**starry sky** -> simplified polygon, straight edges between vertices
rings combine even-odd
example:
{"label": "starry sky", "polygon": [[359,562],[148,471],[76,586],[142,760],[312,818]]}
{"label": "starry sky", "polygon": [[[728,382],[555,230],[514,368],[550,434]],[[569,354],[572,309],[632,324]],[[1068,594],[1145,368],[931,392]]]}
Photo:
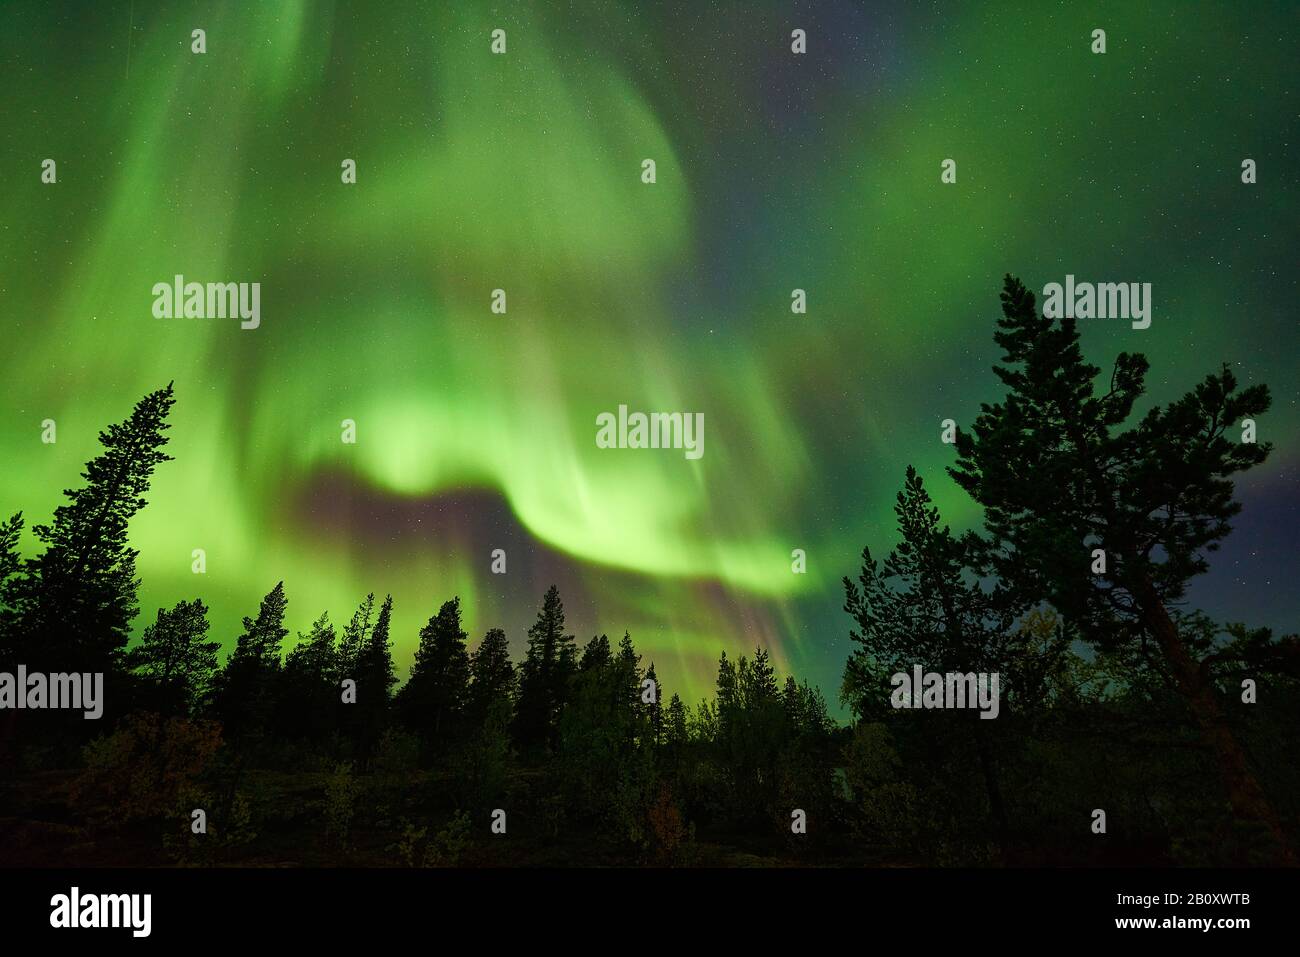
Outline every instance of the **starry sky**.
{"label": "starry sky", "polygon": [[[978,522],[978,513],[942,471],[954,455],[940,440],[941,419],[970,424],[981,402],[999,400],[992,336],[1004,272],[1036,289],[1065,280],[1153,283],[1152,327],[1100,320],[1082,323],[1087,357],[1106,368],[1120,350],[1150,357],[1150,401],[1169,402],[1222,362],[1275,393],[1259,437],[1277,445],[1271,460],[1238,484],[1246,512],[1191,599],[1215,617],[1296,630],[1300,492],[1296,302],[1295,69],[1300,6],[1277,3],[621,3],[105,2],[90,4],[7,3],[0,7],[0,510],[43,522],[97,448],[96,434],[146,392],[176,380],[170,454],[134,527],[144,613],[201,595],[227,648],[262,595],[283,578],[294,632],[327,609],[341,623],[367,591],[394,594],[394,657],[405,675],[420,627],[444,599],[460,595],[472,638],[502,625],[519,655],[546,586],[558,583],[576,636],[629,631],[666,686],[693,702],[709,689],[718,653],[769,647],[778,666],[820,683],[833,704],[849,642],[839,578],[856,572],[863,544],[881,553],[894,543],[892,501],[908,463],[917,465],[955,528]],[[261,282],[261,328],[241,331],[237,319],[155,319],[151,287],[179,275],[198,282]],[[704,413],[705,455],[596,447],[595,416],[618,409]],[[806,290],[807,314],[791,313],[791,290]],[[506,550],[507,574],[489,572],[494,548]],[[57,161],[57,184],[40,182],[45,158]],[[506,30],[507,53],[491,53],[492,30]],[[1241,183],[1243,159],[1256,161],[1258,183]],[[340,182],[343,160],[356,160],[356,185]],[[791,52],[793,29],[807,31],[807,53]],[[45,418],[57,421],[57,443],[40,442]],[[206,550],[207,574],[192,574],[194,548]],[[940,182],[941,162],[957,161],[956,183]],[[342,420],[356,421],[357,443],[341,442]],[[806,550],[806,574],[791,572],[794,548]],[[504,316],[489,309],[496,288],[508,294]],[[1106,53],[1090,51],[1095,28],[1106,30]],[[656,160],[656,183],[641,182],[645,158]],[[207,52],[192,53],[192,30],[202,28]]]}

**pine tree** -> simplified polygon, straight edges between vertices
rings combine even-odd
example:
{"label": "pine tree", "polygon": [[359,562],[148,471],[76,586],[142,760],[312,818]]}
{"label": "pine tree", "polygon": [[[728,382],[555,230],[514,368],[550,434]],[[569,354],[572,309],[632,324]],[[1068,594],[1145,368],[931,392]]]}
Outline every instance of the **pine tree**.
{"label": "pine tree", "polygon": [[356,669],[357,679],[357,700],[355,706],[358,731],[357,746],[359,759],[364,763],[369,761],[388,723],[393,687],[397,682],[391,651],[390,629],[393,600],[390,594],[382,604],[368,639],[359,649]]}
{"label": "pine tree", "polygon": [[584,673],[605,668],[611,664],[613,659],[609,640],[606,635],[602,634],[592,638],[584,648],[578,667],[580,673]]}
{"label": "pine tree", "polygon": [[473,727],[481,727],[491,719],[506,725],[511,717],[517,688],[517,675],[510,659],[508,642],[504,630],[493,628],[486,633],[479,646],[470,657],[469,671],[470,677],[467,712]]}
{"label": "pine tree", "polygon": [[143,632],[140,643],[126,651],[126,666],[146,678],[155,688],[163,714],[188,716],[211,688],[218,665],[219,642],[206,640],[209,627],[206,607],[199,598],[191,602],[180,601],[170,610],[158,609],[156,619]]}
{"label": "pine tree", "polygon": [[797,681],[793,675],[788,675],[782,690],[782,705],[789,731],[797,736],[804,724],[805,716],[803,708],[804,702]]}
{"label": "pine tree", "polygon": [[770,663],[770,657],[767,650],[761,647],[755,649],[755,656],[748,673],[750,679],[743,691],[747,707],[764,707],[774,704],[779,696],[778,685],[774,669]]}
{"label": "pine tree", "polygon": [[669,703],[665,728],[665,742],[670,750],[679,751],[685,746],[688,740],[688,716],[683,702],[678,694],[674,693]]}
{"label": "pine tree", "polygon": [[1018,649],[1011,627],[1028,606],[999,585],[984,587],[971,553],[982,547],[975,538],[957,539],[943,522],[919,474],[910,465],[894,507],[901,539],[881,566],[864,547],[862,569],[857,584],[845,576],[846,609],[858,627],[849,635],[857,646],[846,667],[844,698],[860,718],[882,715],[890,698],[890,676],[919,664],[927,671],[992,672],[1002,670]]}
{"label": "pine tree", "polygon": [[368,644],[373,626],[374,593],[369,593],[362,601],[345,628],[339,646],[337,660],[340,680],[349,679],[356,680],[362,657],[363,648]]}
{"label": "pine tree", "polygon": [[630,634],[626,632],[620,642],[617,660],[620,687],[624,696],[625,704],[635,710],[639,708],[640,702],[642,673],[640,666],[641,656],[636,653]]}
{"label": "pine tree", "polygon": [[24,563],[21,573],[7,590],[6,599],[16,613],[9,642],[16,657],[35,671],[67,670],[117,672],[131,623],[137,613],[135,551],[127,546],[129,520],[146,504],[144,497],[156,466],[171,459],[160,450],[166,444],[167,416],[174,402],[172,384],[139,400],[128,419],[98,434],[104,451],[85,466],[83,487],[64,491],[69,502],[56,508],[51,524],[32,528],[45,551]]}
{"label": "pine tree", "polygon": [[269,730],[273,713],[273,694],[278,683],[281,645],[288,632],[283,625],[287,603],[282,580],[261,601],[257,618],[243,618],[243,632],[239,637],[235,648],[215,684],[214,707],[225,728],[227,739],[236,742],[259,739]]}
{"label": "pine tree", "polygon": [[645,673],[645,678],[653,682],[655,697],[649,704],[642,703],[642,708],[646,711],[649,730],[649,742],[656,747],[660,746],[664,740],[664,710],[661,697],[662,691],[652,661]]}
{"label": "pine tree", "polygon": [[15,607],[18,598],[12,591],[22,560],[18,548],[24,523],[22,513],[18,512],[5,522],[0,522],[0,661],[11,665],[17,663],[16,658],[19,650],[15,647],[17,622]]}
{"label": "pine tree", "polygon": [[716,702],[717,732],[719,737],[724,744],[729,740],[738,717],[740,706],[737,684],[737,675],[735,666],[723,651],[720,656],[716,680]]}
{"label": "pine tree", "polygon": [[[1083,361],[1075,320],[1040,317],[1033,293],[1008,275],[1001,298],[1004,316],[994,337],[1006,354],[995,373],[1009,391],[1003,403],[983,406],[971,432],[959,431],[955,445],[960,458],[949,473],[985,510],[989,568],[1031,600],[1046,598],[1081,631],[1083,638],[1103,650],[1131,648],[1153,639],[1172,685],[1179,690],[1219,767],[1229,802],[1240,819],[1261,822],[1284,849],[1281,825],[1224,718],[1211,675],[1193,655],[1170,609],[1184,597],[1189,580],[1208,569],[1207,555],[1217,549],[1241,506],[1233,500],[1232,475],[1264,462],[1272,446],[1239,441],[1228,432],[1267,410],[1271,400],[1264,384],[1242,389],[1226,365],[1168,407],[1153,406],[1134,426],[1124,428],[1144,390],[1148,361],[1139,354],[1120,353],[1103,392],[1095,384],[1101,369]],[[1097,549],[1105,553],[1105,570],[1094,571]]]}
{"label": "pine tree", "polygon": [[[468,634],[462,629],[460,600],[456,597],[443,603],[436,615],[432,616],[421,631],[411,676],[399,695],[399,707],[406,725],[423,735],[435,752],[444,752],[462,729],[464,714],[468,701],[470,673],[470,658],[466,648]],[[486,666],[497,665],[489,657],[482,662]],[[486,686],[481,690],[490,694],[493,690]]]}
{"label": "pine tree", "polygon": [[326,610],[313,622],[307,634],[299,633],[296,645],[285,657],[285,671],[302,676],[304,681],[332,684],[338,672],[337,634]]}
{"label": "pine tree", "polygon": [[314,621],[307,635],[299,633],[297,644],[286,656],[281,678],[282,691],[277,695],[280,709],[279,727],[284,728],[286,733],[297,737],[321,739],[337,726],[337,707],[340,701],[337,637],[333,624],[329,620],[328,612],[324,612]]}
{"label": "pine tree", "polygon": [[577,669],[575,637],[564,633],[565,619],[562,603],[556,586],[552,585],[546,593],[537,620],[530,629],[526,656],[520,670],[520,690],[516,723],[516,736],[522,748],[532,753],[555,752],[559,743],[559,716],[569,697],[571,680]]}

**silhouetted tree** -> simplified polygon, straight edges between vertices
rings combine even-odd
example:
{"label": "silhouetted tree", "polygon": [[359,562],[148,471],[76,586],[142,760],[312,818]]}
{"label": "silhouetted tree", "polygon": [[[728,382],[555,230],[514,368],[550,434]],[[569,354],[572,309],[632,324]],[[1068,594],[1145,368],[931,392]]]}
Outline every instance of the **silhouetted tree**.
{"label": "silhouetted tree", "polygon": [[421,734],[434,752],[443,752],[461,732],[469,694],[470,660],[466,647],[468,636],[461,626],[460,599],[456,597],[443,603],[438,611],[421,630],[410,679],[398,695],[398,707],[407,726]]}
{"label": "silhouetted tree", "polygon": [[261,739],[270,728],[278,675],[281,665],[281,644],[289,632],[283,625],[287,601],[281,581],[262,600],[256,618],[244,617],[243,630],[225,667],[214,683],[214,709],[224,728],[226,740],[239,748]]}
{"label": "silhouetted tree", "polygon": [[547,591],[536,622],[530,627],[527,653],[520,669],[520,683],[515,735],[523,750],[532,755],[558,748],[560,715],[569,696],[571,680],[577,669],[574,637],[564,633],[565,621],[563,606],[556,586],[552,585]]}
{"label": "silhouetted tree", "polygon": [[368,638],[359,650],[356,664],[357,700],[355,706],[359,735],[357,741],[358,755],[363,762],[369,761],[388,723],[393,686],[397,683],[391,652],[390,628],[393,599],[390,594],[382,604]]}
{"label": "silhouetted tree", "polygon": [[16,612],[17,596],[11,593],[11,585],[23,562],[18,547],[24,523],[22,513],[18,512],[5,522],[0,522],[0,662],[15,664],[18,650],[14,645],[16,637]]}
{"label": "silhouetted tree", "polygon": [[152,688],[152,708],[166,716],[190,716],[210,690],[218,665],[219,642],[205,640],[208,632],[207,608],[199,598],[192,601],[180,601],[170,610],[158,609],[156,619],[143,632],[140,643],[128,649],[126,656],[127,667],[141,674]]}
{"label": "silhouetted tree", "polygon": [[[1133,427],[1123,428],[1144,392],[1148,361],[1140,354],[1120,353],[1103,392],[1095,388],[1100,369],[1083,360],[1075,320],[1040,317],[1033,293],[1008,275],[1001,296],[1004,316],[994,337],[1005,353],[996,374],[1009,390],[1003,403],[984,404],[971,432],[959,431],[956,442],[959,461],[950,474],[985,510],[988,568],[1031,600],[1046,598],[1080,629],[1083,638],[1104,650],[1154,639],[1172,683],[1180,691],[1218,764],[1229,801],[1240,819],[1261,821],[1282,847],[1286,847],[1279,820],[1226,721],[1208,671],[1194,656],[1169,609],[1184,596],[1189,580],[1208,569],[1207,553],[1216,550],[1241,506],[1233,500],[1232,475],[1265,461],[1271,447],[1230,438],[1227,431],[1268,410],[1271,398],[1264,384],[1241,390],[1227,365],[1168,407],[1153,406]],[[1093,571],[1097,549],[1105,552],[1105,571]]]}
{"label": "silhouetted tree", "polygon": [[716,709],[719,737],[724,741],[728,739],[739,709],[740,704],[737,686],[736,666],[728,658],[724,650],[720,655],[715,684],[716,692]]}
{"label": "silhouetted tree", "polygon": [[654,698],[649,704],[642,703],[642,707],[645,711],[649,734],[649,743],[657,747],[664,742],[664,710],[661,699],[662,690],[652,661],[646,671],[645,678],[653,682]]}
{"label": "silhouetted tree", "polygon": [[492,717],[496,717],[503,724],[507,723],[512,712],[517,686],[517,677],[509,656],[509,645],[504,631],[497,628],[488,630],[479,646],[470,657],[469,671],[470,675],[467,712],[472,726],[480,727]]}
{"label": "silhouetted tree", "polygon": [[460,806],[476,810],[498,806],[505,795],[508,773],[511,766],[510,727],[517,684],[515,670],[510,660],[508,641],[503,630],[495,628],[489,630],[468,660],[469,679],[459,747],[453,749],[452,764]]}
{"label": "silhouetted tree", "polygon": [[641,701],[643,672],[640,667],[641,657],[635,650],[630,634],[626,632],[620,641],[618,653],[613,663],[617,705],[619,712],[619,725],[624,728],[630,742],[636,741],[646,727],[644,708]]}
{"label": "silhouetted tree", "polygon": [[[1022,635],[1012,627],[1027,606],[998,584],[986,586],[972,567],[971,552],[981,547],[975,538],[957,539],[944,524],[919,474],[910,465],[894,508],[901,539],[880,567],[866,547],[858,585],[845,577],[846,609],[859,627],[850,636],[860,646],[848,660],[843,688],[845,697],[859,717],[879,717],[891,702],[891,676],[896,673],[911,674],[914,666],[938,673],[1006,673],[1023,650]],[[1006,834],[1007,817],[988,729],[972,710],[967,732],[978,754],[990,811],[1001,833]]]}
{"label": "silhouetted tree", "polygon": [[688,741],[688,730],[686,709],[679,695],[674,692],[668,706],[665,727],[665,743],[670,752],[678,751],[685,746]]}
{"label": "silhouetted tree", "polygon": [[144,497],[156,465],[171,459],[160,450],[166,444],[167,416],[174,402],[172,384],[140,399],[127,419],[98,434],[104,451],[85,466],[83,487],[64,491],[69,501],[55,510],[51,524],[32,527],[45,550],[24,562],[21,572],[6,588],[6,601],[15,612],[9,640],[13,655],[34,670],[119,671],[121,653],[128,641],[130,624],[137,612],[135,568],[136,551],[127,546],[128,522],[146,503]]}
{"label": "silhouetted tree", "polygon": [[374,624],[373,615],[374,595],[370,592],[362,601],[345,627],[339,643],[338,658],[339,678],[356,680],[360,667],[364,647],[368,644]]}
{"label": "silhouetted tree", "polygon": [[326,611],[314,621],[307,635],[299,633],[297,645],[286,655],[281,677],[281,690],[277,697],[280,709],[279,725],[286,735],[305,739],[322,740],[338,727],[338,710],[341,706],[337,635]]}
{"label": "silhouetted tree", "polygon": [[585,673],[604,668],[610,665],[613,659],[609,638],[603,634],[592,638],[584,648],[578,666],[579,673]]}

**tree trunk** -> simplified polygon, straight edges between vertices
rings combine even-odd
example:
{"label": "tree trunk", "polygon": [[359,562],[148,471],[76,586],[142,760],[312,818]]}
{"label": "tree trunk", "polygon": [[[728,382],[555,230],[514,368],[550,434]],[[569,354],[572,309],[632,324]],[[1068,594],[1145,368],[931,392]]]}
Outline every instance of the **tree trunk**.
{"label": "tree trunk", "polygon": [[1007,837],[1009,829],[1004,800],[1001,794],[996,767],[987,738],[987,733],[981,726],[982,719],[977,718],[974,733],[975,741],[991,812],[994,819],[998,842],[1005,855]]}
{"label": "tree trunk", "polygon": [[1154,636],[1170,666],[1179,691],[1185,696],[1205,743],[1216,759],[1229,802],[1239,820],[1258,822],[1268,829],[1276,841],[1281,863],[1294,864],[1294,857],[1278,817],[1249,765],[1245,754],[1224,718],[1211,683],[1191,656],[1174,623],[1149,580],[1142,580],[1137,595],[1143,620]]}

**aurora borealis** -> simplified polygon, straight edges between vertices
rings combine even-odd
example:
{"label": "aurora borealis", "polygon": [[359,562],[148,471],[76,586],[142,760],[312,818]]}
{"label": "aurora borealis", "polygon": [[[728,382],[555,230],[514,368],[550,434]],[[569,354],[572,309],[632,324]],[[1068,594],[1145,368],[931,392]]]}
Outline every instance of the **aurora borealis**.
{"label": "aurora borealis", "polygon": [[[917,465],[955,527],[978,516],[942,470],[954,456],[940,440],[941,419],[966,424],[1001,392],[990,370],[1001,277],[1011,271],[1037,290],[1068,275],[1152,284],[1152,327],[1102,320],[1082,327],[1088,357],[1104,367],[1125,349],[1149,356],[1153,402],[1172,400],[1226,360],[1245,385],[1267,381],[1275,398],[1259,436],[1277,446],[1268,464],[1238,483],[1245,512],[1192,599],[1215,617],[1296,630],[1298,480],[1296,265],[1294,4],[1142,5],[852,3],[113,3],[0,6],[0,377],[0,512],[43,522],[95,450],[97,433],[148,391],[176,380],[171,444],[131,539],[140,552],[142,625],[158,606],[201,595],[227,648],[262,595],[284,578],[292,630],[303,629],[324,609],[343,622],[367,591],[394,594],[394,657],[405,674],[421,623],[458,593],[473,640],[499,624],[519,651],[546,586],[557,583],[578,640],[629,630],[668,688],[697,701],[719,656],[767,645],[778,663],[834,692],[849,645],[839,578],[855,573],[863,544],[884,552],[894,543],[892,500],[908,463]],[[702,412],[709,425],[706,455],[596,447],[596,417],[619,408]],[[150,288],[180,273],[198,280],[261,283],[261,327],[242,331],[237,320],[154,318]],[[791,290],[807,290],[807,315],[791,314]],[[490,574],[492,549],[506,549],[508,573]],[[793,28],[807,30],[808,53],[791,54]],[[957,160],[956,184],[939,182],[944,158]],[[58,443],[41,444],[42,420],[56,420]],[[1242,159],[1258,163],[1258,183],[1241,183]],[[57,184],[41,183],[43,159],[57,160]],[[1106,54],[1088,48],[1095,27],[1107,30]],[[356,160],[356,185],[340,182],[340,163]],[[794,548],[807,551],[807,574],[791,573]],[[488,49],[496,28],[508,33],[507,54]],[[493,289],[509,296],[504,316],[489,309]],[[656,183],[641,183],[642,159],[656,160]],[[195,548],[206,550],[207,574],[190,571]],[[339,441],[344,419],[356,421],[356,444]],[[191,53],[193,29],[206,30],[206,53]]]}

